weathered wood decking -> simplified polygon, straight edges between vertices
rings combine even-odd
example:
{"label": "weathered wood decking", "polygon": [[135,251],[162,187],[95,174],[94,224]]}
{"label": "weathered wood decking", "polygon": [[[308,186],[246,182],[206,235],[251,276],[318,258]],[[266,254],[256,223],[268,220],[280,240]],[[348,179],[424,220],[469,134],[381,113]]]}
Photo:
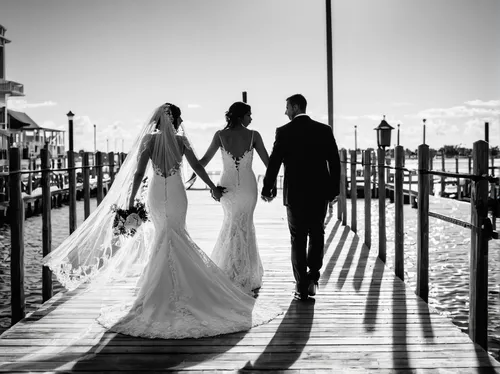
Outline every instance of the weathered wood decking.
{"label": "weathered wood decking", "polygon": [[[500,373],[500,365],[448,320],[434,312],[377,259],[377,250],[364,247],[361,239],[337,221],[335,208],[326,228],[327,245],[319,292],[313,303],[303,303],[291,300],[294,286],[290,262],[289,238],[284,207],[278,199],[271,204],[258,203],[255,220],[260,251],[266,271],[264,285],[258,298],[273,300],[282,306],[284,314],[269,323],[244,332],[212,338],[177,340],[152,340],[135,338],[107,332],[94,321],[100,309],[99,296],[79,291],[57,295],[38,310],[0,336],[0,372],[112,372],[215,371],[270,371],[357,373],[375,371],[383,373],[407,372],[486,373]],[[189,201],[188,228],[194,240],[209,253],[216,240],[222,217],[222,209],[210,199],[206,190],[188,193]],[[122,284],[109,292],[117,299],[124,298],[131,288]]]}

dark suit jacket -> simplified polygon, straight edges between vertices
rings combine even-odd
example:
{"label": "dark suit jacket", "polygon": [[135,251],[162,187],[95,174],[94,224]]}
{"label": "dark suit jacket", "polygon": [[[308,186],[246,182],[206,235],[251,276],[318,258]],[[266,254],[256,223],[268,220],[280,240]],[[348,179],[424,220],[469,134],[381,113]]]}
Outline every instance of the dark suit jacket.
{"label": "dark suit jacket", "polygon": [[313,120],[308,116],[298,116],[284,126],[277,128],[275,141],[264,180],[262,196],[270,196],[282,163],[284,167],[283,205],[292,205],[314,200],[332,200],[339,194],[340,182],[340,163],[337,146],[332,130],[329,126]]}

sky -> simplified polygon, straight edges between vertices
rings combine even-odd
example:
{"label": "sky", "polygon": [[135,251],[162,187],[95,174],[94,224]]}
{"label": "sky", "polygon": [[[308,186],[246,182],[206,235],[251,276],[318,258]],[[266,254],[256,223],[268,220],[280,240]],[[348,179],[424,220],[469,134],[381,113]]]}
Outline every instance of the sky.
{"label": "sky", "polygon": [[[198,156],[203,155],[215,131],[225,126],[224,113],[246,90],[252,110],[251,128],[260,132],[270,153],[276,128],[289,122],[284,114],[287,96],[301,92],[308,101],[307,113],[314,119],[328,124],[325,0],[105,0],[0,0],[0,24],[7,28],[6,37],[12,41],[6,47],[6,79],[24,84],[25,97],[8,99],[8,108],[25,112],[42,127],[67,130],[67,111],[75,113],[75,149],[94,150],[93,133],[96,124],[97,150],[127,152],[135,136],[156,107],[165,102],[173,102],[181,108],[185,126]],[[426,143],[436,149],[446,144],[472,147],[473,142],[484,138],[484,122],[490,122],[490,142],[493,147],[500,144],[500,0],[332,0],[334,102],[334,132],[339,148],[354,149],[356,129],[358,148],[376,147],[376,128],[384,116],[395,129],[400,123],[400,145],[415,150],[423,141],[423,119],[426,118]],[[216,158],[207,169],[219,169],[221,160]],[[262,162],[254,161],[257,170],[263,170]],[[392,144],[398,139],[394,130]]]}

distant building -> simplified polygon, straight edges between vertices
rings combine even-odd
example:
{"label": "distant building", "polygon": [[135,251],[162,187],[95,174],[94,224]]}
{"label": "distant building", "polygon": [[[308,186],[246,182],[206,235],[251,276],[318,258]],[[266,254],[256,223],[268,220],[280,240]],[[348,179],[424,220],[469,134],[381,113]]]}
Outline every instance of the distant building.
{"label": "distant building", "polygon": [[[6,79],[6,45],[11,41],[5,38],[6,28],[0,25],[0,172],[5,170],[7,163],[7,154],[10,143],[16,143],[23,151],[22,155],[23,159],[39,159],[40,149],[47,145],[52,159],[64,157],[65,153],[64,134],[65,131],[40,127],[38,124],[25,113],[7,109],[7,101],[9,97],[16,97],[24,96],[24,88],[23,84],[12,81]],[[34,162],[34,167],[40,166],[39,160]]]}

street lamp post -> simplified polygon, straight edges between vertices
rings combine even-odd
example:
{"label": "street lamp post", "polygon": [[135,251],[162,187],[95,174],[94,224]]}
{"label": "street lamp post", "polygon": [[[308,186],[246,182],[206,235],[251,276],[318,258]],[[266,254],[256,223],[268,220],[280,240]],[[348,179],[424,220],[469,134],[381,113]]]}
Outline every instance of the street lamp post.
{"label": "street lamp post", "polygon": [[76,228],[76,175],[75,171],[74,150],[73,127],[73,121],[74,115],[70,110],[67,114],[68,120],[68,131],[69,141],[68,160],[69,190],[69,228],[70,234],[74,232]]}

